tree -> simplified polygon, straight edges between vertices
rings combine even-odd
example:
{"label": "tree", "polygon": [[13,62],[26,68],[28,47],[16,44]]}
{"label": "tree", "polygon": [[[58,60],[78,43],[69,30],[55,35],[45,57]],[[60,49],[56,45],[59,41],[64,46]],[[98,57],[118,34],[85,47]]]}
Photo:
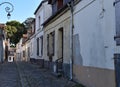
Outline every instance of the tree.
{"label": "tree", "polygon": [[7,38],[9,38],[13,36],[17,31],[16,27],[8,25],[8,26],[5,27],[6,33],[7,31]]}
{"label": "tree", "polygon": [[23,23],[25,27],[27,30],[30,29],[32,21],[35,19],[31,17],[30,17],[26,19]]}
{"label": "tree", "polygon": [[16,20],[8,22],[6,24],[6,28],[5,29],[7,33],[7,38],[11,39],[10,40],[10,44],[11,43],[16,45],[18,43],[24,33],[25,34],[27,32],[25,27],[23,23],[21,23],[18,21],[14,21]]}

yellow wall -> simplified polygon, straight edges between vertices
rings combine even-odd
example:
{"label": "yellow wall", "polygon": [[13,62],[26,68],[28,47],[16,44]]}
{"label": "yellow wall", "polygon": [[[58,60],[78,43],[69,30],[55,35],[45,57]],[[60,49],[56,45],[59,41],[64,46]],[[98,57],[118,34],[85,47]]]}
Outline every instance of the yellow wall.
{"label": "yellow wall", "polygon": [[55,53],[53,57],[53,61],[56,61],[54,60],[58,59],[58,51],[59,51],[58,47],[59,39],[58,40],[59,36],[58,38],[58,32],[60,28],[63,28],[64,36],[64,44],[63,48],[64,52],[63,55],[64,63],[69,63],[70,57],[70,50],[71,52],[70,47],[70,11],[66,11],[65,13],[62,13],[58,15],[58,16],[53,19],[52,20],[48,25],[44,27],[44,58],[45,60],[49,60],[48,56],[47,55],[47,34],[51,33],[51,32],[55,31]]}
{"label": "yellow wall", "polygon": [[115,71],[114,70],[104,69],[91,67],[79,66],[81,65],[77,66],[79,65],[74,65],[73,68],[73,72],[74,80],[83,84],[87,86],[85,87],[116,87],[115,84]]}

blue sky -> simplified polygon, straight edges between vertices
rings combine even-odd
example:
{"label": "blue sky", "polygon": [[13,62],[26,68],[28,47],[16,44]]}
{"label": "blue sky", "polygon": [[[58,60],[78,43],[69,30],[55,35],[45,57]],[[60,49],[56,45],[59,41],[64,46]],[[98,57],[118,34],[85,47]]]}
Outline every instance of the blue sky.
{"label": "blue sky", "polygon": [[42,0],[0,0],[0,3],[5,2],[9,2],[13,4],[14,6],[14,10],[11,14],[11,18],[8,20],[6,15],[8,14],[5,12],[5,7],[9,5],[6,4],[2,5],[0,7],[0,23],[6,23],[7,21],[16,20],[22,23],[24,21],[29,17],[35,17],[34,14],[34,13],[41,1]]}

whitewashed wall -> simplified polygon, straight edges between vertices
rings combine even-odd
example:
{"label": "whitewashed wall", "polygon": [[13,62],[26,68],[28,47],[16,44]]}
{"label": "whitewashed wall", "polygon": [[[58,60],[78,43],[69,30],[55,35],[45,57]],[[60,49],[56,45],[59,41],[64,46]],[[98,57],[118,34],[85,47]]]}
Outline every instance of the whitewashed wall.
{"label": "whitewashed wall", "polygon": [[35,35],[33,35],[30,40],[30,58],[36,58],[36,39]]}
{"label": "whitewashed wall", "polygon": [[[43,59],[43,57],[41,56],[40,50],[39,53],[40,54],[38,57],[37,54],[37,38],[41,38],[39,37],[43,36],[44,32],[43,34],[43,28],[42,24],[51,16],[52,12],[51,4],[50,6],[48,3],[49,2],[46,2],[42,3],[42,4],[40,8],[39,8],[35,15],[36,23],[36,27],[34,41],[32,38],[31,41],[32,39],[31,43],[33,43],[33,48],[35,52],[34,52],[32,57],[36,59],[41,58],[39,59]],[[39,28],[39,15],[40,17],[40,22],[41,26]],[[42,48],[40,47],[41,41],[39,41],[40,45],[39,43],[39,48]]]}
{"label": "whitewashed wall", "polygon": [[[75,58],[74,59],[74,63],[78,65],[88,66],[97,67],[101,68],[114,69],[114,58],[113,60],[115,44],[114,38],[115,32],[115,9],[113,5],[114,0],[82,0],[80,3],[75,6],[74,11],[74,39],[75,39],[79,42],[74,42],[74,45],[76,45],[75,49],[77,53],[74,54]],[[79,61],[77,60],[81,60],[81,62]]]}
{"label": "whitewashed wall", "polygon": [[19,42],[16,46],[16,61],[22,61],[22,37]]}
{"label": "whitewashed wall", "polygon": [[36,21],[36,34],[38,32],[39,26],[39,15],[40,17],[41,28],[43,28],[42,25],[51,15],[52,14],[52,10],[51,5],[47,4],[49,3],[47,2],[43,3],[42,5],[38,10],[35,15]]}

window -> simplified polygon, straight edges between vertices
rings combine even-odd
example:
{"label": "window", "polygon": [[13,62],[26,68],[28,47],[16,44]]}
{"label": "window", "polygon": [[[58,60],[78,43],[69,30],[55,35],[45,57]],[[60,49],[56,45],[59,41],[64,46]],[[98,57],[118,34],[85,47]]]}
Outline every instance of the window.
{"label": "window", "polygon": [[63,5],[63,0],[58,0],[57,7],[59,10]]}
{"label": "window", "polygon": [[52,53],[50,54],[54,55],[55,42],[55,31],[51,33],[52,41],[51,46],[52,44]]}
{"label": "window", "polygon": [[11,60],[11,57],[9,57],[9,60]]}
{"label": "window", "polygon": [[41,46],[40,44],[41,49],[40,53],[41,51],[41,57],[43,54],[43,36],[40,37]]}
{"label": "window", "polygon": [[39,38],[37,38],[37,54],[39,57]]}
{"label": "window", "polygon": [[0,30],[0,34],[4,33],[3,32],[1,28]]}
{"label": "window", "polygon": [[25,51],[23,51],[23,57],[25,57]]}
{"label": "window", "polygon": [[42,35],[39,39],[39,56],[42,56],[43,54],[43,37]]}
{"label": "window", "polygon": [[31,42],[30,50],[30,54],[33,55],[33,44]]}
{"label": "window", "polygon": [[30,48],[29,46],[27,50],[28,54],[28,57],[30,57]]}
{"label": "window", "polygon": [[40,30],[41,24],[41,20],[40,16],[38,18],[39,28]]}
{"label": "window", "polygon": [[37,56],[42,56],[43,54],[43,36],[39,37],[41,38],[37,38]]}
{"label": "window", "polygon": [[53,57],[54,53],[54,49],[55,45],[54,46],[55,40],[55,32],[51,32],[51,33],[47,35],[47,53],[50,57],[51,54]]}

